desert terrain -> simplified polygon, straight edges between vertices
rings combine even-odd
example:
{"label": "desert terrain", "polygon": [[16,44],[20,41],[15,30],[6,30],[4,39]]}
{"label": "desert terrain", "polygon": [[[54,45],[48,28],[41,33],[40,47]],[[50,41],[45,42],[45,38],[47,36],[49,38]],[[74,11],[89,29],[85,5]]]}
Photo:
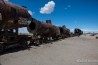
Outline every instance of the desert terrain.
{"label": "desert terrain", "polygon": [[38,46],[32,46],[31,48],[23,50],[21,50],[23,49],[13,52],[8,51],[13,49],[10,49],[4,52],[8,52],[1,55],[0,56],[0,65],[98,65],[98,39],[96,39],[96,36],[98,36],[98,35],[93,36],[90,36],[88,33],[85,37],[85,35],[81,35],[80,37],[72,37],[59,40],[51,43],[45,44],[43,44],[37,47]]}

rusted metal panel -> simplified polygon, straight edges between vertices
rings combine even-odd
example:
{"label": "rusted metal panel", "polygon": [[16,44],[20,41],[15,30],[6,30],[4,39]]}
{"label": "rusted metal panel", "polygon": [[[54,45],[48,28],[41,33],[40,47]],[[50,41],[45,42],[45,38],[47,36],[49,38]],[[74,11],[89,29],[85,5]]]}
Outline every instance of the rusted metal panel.
{"label": "rusted metal panel", "polygon": [[69,37],[70,35],[71,34],[69,29],[65,27],[67,26],[63,25],[62,27],[59,27],[61,35],[61,36],[65,37]]}
{"label": "rusted metal panel", "polygon": [[7,29],[18,28],[27,26],[28,22],[30,22],[32,17],[31,16],[25,8],[14,4],[6,1],[0,0],[0,29]]}
{"label": "rusted metal panel", "polygon": [[[50,19],[49,21],[47,19],[46,21],[47,23],[36,20],[37,19],[32,18],[32,23],[28,26],[28,30],[31,34],[32,33],[39,35],[49,36],[60,35],[60,32],[58,27],[54,25],[53,26],[50,22]],[[47,22],[47,21],[48,21],[48,22]]]}
{"label": "rusted metal panel", "polygon": [[74,33],[76,36],[84,34],[83,33],[83,31],[77,28],[75,28],[74,31]]}

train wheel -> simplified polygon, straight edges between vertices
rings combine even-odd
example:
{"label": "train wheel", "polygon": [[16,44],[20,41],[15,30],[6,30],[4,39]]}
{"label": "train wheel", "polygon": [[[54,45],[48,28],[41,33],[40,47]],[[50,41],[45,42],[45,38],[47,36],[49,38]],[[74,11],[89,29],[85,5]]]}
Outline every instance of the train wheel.
{"label": "train wheel", "polygon": [[38,40],[37,39],[34,43],[34,45],[39,46],[40,45],[40,41]]}
{"label": "train wheel", "polygon": [[27,48],[28,44],[26,40],[24,39],[22,39],[20,43],[20,44],[23,48]]}
{"label": "train wheel", "polygon": [[2,53],[4,49],[3,45],[1,43],[0,45],[0,53]]}

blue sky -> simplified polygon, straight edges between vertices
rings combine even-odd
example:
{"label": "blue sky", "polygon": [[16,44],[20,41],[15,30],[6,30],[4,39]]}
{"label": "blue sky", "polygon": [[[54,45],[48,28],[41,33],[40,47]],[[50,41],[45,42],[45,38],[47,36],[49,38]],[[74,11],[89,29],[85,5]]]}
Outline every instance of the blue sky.
{"label": "blue sky", "polygon": [[[45,23],[45,20],[50,19],[52,20],[52,24],[59,26],[64,25],[66,25],[66,27],[72,30],[75,28],[79,28],[85,31],[91,31],[98,32],[98,0],[8,0],[11,2],[17,4],[21,6],[26,6],[29,11],[33,11],[30,13],[32,13],[32,17],[33,17],[41,21],[44,21]],[[49,4],[50,1],[51,7],[52,7],[54,8],[48,8],[53,10],[49,10],[48,12],[44,10],[43,14],[41,11],[41,8],[45,8],[45,3],[46,4]],[[25,31],[26,33],[26,30],[20,30],[23,32]],[[48,6],[48,5],[46,6],[47,8]],[[51,3],[52,1],[52,4]],[[50,11],[52,12],[49,12]],[[53,4],[53,6],[52,5]]]}

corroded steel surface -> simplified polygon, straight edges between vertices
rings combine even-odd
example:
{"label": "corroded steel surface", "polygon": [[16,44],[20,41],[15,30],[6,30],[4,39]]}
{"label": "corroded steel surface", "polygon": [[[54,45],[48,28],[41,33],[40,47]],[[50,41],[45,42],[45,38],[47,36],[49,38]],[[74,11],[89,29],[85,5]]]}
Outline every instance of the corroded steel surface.
{"label": "corroded steel surface", "polygon": [[32,17],[31,16],[25,8],[14,4],[6,1],[0,0],[0,29],[6,29],[17,28],[26,26],[31,20]]}
{"label": "corroded steel surface", "polygon": [[[32,25],[28,27],[28,31],[32,33],[34,33],[40,35],[49,36],[56,35],[60,35],[60,32],[58,27],[54,25],[47,23],[36,20],[37,19],[32,18],[32,22],[34,23],[30,24]],[[35,25],[34,26],[34,24],[35,24]],[[33,30],[33,28],[34,28],[34,29]]]}

